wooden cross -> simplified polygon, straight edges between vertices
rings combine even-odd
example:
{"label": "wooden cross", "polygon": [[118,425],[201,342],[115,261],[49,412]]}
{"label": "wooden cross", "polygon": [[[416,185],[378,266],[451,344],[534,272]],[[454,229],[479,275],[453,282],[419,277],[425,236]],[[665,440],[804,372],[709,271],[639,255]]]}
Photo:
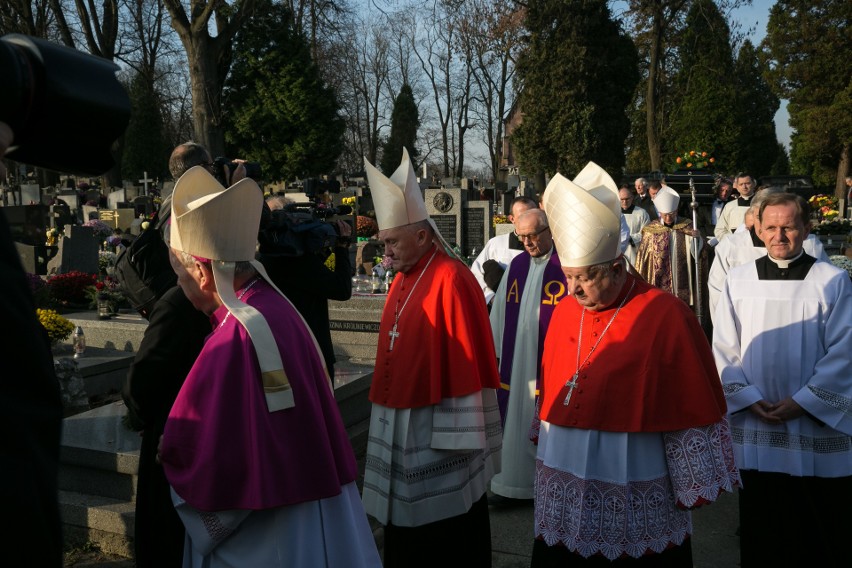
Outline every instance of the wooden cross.
{"label": "wooden cross", "polygon": [[143,183],[143,195],[147,195],[148,193],[148,183],[155,181],[153,180],[148,178],[148,176],[147,171],[143,171],[143,179],[137,180],[140,182],[138,183]]}

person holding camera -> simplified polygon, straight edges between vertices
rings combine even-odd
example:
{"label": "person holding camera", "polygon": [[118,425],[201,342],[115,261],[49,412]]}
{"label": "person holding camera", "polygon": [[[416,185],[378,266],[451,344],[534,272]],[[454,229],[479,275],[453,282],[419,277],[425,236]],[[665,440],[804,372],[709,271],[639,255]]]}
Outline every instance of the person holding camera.
{"label": "person holding camera", "polygon": [[[329,375],[333,380],[335,372],[334,367],[336,360],[330,330],[328,300],[346,301],[352,297],[352,267],[349,251],[352,240],[352,226],[343,219],[330,218],[329,222],[333,223],[337,236],[331,250],[334,254],[334,266],[332,270],[325,264],[329,251],[325,249],[318,251],[308,251],[298,256],[280,255],[262,249],[256,257],[263,265],[273,282],[293,304],[305,320],[320,346]],[[267,200],[266,205],[270,209],[284,208],[288,203],[277,195]]]}

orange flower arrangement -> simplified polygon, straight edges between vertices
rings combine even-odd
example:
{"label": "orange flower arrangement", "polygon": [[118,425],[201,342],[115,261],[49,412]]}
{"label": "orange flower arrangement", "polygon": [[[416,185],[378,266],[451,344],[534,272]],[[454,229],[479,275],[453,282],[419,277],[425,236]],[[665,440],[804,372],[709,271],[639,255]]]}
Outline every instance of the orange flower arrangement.
{"label": "orange flower arrangement", "polygon": [[707,152],[703,151],[690,150],[680,155],[676,158],[677,167],[683,169],[703,169],[712,166],[715,162],[715,158],[709,155]]}

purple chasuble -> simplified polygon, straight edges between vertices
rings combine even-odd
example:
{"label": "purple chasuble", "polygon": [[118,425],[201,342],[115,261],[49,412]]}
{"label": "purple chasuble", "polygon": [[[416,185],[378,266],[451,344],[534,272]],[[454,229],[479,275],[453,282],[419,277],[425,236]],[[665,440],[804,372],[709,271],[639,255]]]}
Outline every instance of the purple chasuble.
{"label": "purple chasuble", "polygon": [[189,505],[204,512],[237,509],[261,510],[301,503],[338,495],[342,487],[357,477],[356,461],[336,403],[323,360],[304,321],[292,304],[260,279],[241,300],[261,311],[270,326],[281,354],[285,373],[293,390],[295,407],[270,413],[266,403],[256,351],[245,328],[222,306],[210,317],[215,329],[208,337],[173,406],[165,427],[160,455],[168,482]]}
{"label": "purple chasuble", "polygon": [[[505,426],[506,410],[510,392],[502,385],[510,385],[520,307],[532,258],[528,252],[524,251],[510,262],[507,276],[505,317],[500,366],[501,388],[497,390],[498,403],[502,421]],[[566,293],[565,278],[556,250],[554,250],[544,269],[540,297],[536,392],[537,398],[541,373],[541,361],[545,336],[553,310]]]}

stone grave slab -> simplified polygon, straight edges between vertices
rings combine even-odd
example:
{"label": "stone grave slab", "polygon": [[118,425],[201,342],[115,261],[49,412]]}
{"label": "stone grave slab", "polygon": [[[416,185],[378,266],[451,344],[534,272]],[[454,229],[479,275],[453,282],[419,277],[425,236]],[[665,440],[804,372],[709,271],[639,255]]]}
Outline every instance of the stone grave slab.
{"label": "stone grave slab", "polygon": [[48,262],[48,274],[62,274],[74,271],[78,271],[90,274],[99,274],[98,262],[101,239],[95,235],[91,227],[75,225],[66,226],[65,237],[58,241],[58,251],[55,257]]}
{"label": "stone grave slab", "polygon": [[111,210],[119,209],[120,205],[118,204],[126,202],[125,190],[123,188],[117,190],[111,191],[107,196],[107,209],[113,209]]}
{"label": "stone grave slab", "polygon": [[468,201],[462,208],[462,226],[463,230],[462,249],[462,253],[473,258],[482,250],[488,240],[492,237],[491,206],[491,202],[475,200],[477,201]]}
{"label": "stone grave slab", "polygon": [[444,239],[452,245],[460,245],[462,241],[462,191],[457,188],[444,188],[436,189],[430,188],[425,190],[424,199],[427,213],[434,222]]}
{"label": "stone grave slab", "polygon": [[21,184],[20,188],[21,204],[26,205],[33,205],[41,203],[41,187],[37,184]]}
{"label": "stone grave slab", "polygon": [[105,209],[99,209],[98,211],[99,219],[114,229],[118,228],[125,232],[127,232],[130,228],[132,223],[136,217],[135,213],[135,209],[124,208],[115,210]]}

